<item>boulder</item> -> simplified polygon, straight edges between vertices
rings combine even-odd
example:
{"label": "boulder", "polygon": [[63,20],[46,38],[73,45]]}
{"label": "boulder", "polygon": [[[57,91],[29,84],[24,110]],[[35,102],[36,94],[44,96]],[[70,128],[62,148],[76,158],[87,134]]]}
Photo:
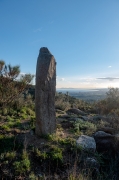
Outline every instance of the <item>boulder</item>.
{"label": "boulder", "polygon": [[35,98],[36,118],[36,126],[35,131],[38,136],[48,134],[54,133],[56,129],[56,125],[55,108],[55,101],[56,83],[56,62],[54,57],[47,48],[44,47],[40,49],[40,52],[37,60],[36,75],[36,79]]}
{"label": "boulder", "polygon": [[76,141],[77,146],[81,146],[84,150],[88,150],[94,152],[95,152],[96,148],[96,143],[94,138],[86,135],[81,135]]}
{"label": "boulder", "polygon": [[117,144],[115,136],[110,134],[103,131],[99,131],[94,134],[94,138],[96,142],[97,151],[102,153],[105,152],[103,153],[107,152],[105,153],[111,153],[116,151],[117,147],[116,143]]}
{"label": "boulder", "polygon": [[81,120],[81,118],[73,117],[71,117],[67,120],[75,122]]}
{"label": "boulder", "polygon": [[86,112],[80,110],[76,108],[72,108],[68,110],[67,109],[67,113],[71,113],[79,115],[86,115],[88,113],[84,113]]}
{"label": "boulder", "polygon": [[108,137],[112,137],[112,135],[103,131],[97,131],[94,135],[95,139],[96,138]]}
{"label": "boulder", "polygon": [[108,134],[114,135],[115,133],[115,129],[110,127],[102,127],[97,130],[99,131],[104,131],[106,133],[110,133]]}
{"label": "boulder", "polygon": [[93,120],[95,121],[99,121],[104,117],[100,115],[95,115],[94,117],[93,115]]}
{"label": "boulder", "polygon": [[94,119],[90,116],[82,116],[81,118],[85,121],[92,121]]}

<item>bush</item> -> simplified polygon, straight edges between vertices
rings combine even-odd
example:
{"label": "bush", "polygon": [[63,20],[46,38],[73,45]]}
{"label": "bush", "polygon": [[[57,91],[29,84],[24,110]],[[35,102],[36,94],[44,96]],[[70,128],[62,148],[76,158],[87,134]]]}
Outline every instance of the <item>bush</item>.
{"label": "bush", "polygon": [[11,160],[15,158],[16,156],[16,152],[14,151],[10,152],[7,152],[5,156],[5,158],[8,158],[6,159]]}
{"label": "bush", "polygon": [[77,120],[74,124],[74,130],[77,132],[81,132],[79,131],[84,130],[85,132],[85,134],[90,135],[96,131],[96,126],[94,124],[87,121],[84,121],[80,119],[81,120]]}
{"label": "bush", "polygon": [[69,109],[71,106],[69,102],[69,99],[67,95],[65,94],[60,93],[56,93],[55,100],[55,105],[56,109],[59,109],[64,111],[65,110]]}
{"label": "bush", "polygon": [[110,112],[117,111],[119,108],[119,89],[117,88],[109,88],[108,93],[107,91],[107,95],[105,99],[98,102],[96,105],[98,112],[98,113],[107,114],[112,113]]}
{"label": "bush", "polygon": [[29,159],[25,159],[21,161],[15,161],[13,165],[14,165],[14,170],[15,168],[16,173],[22,174],[29,171],[30,169],[30,160]]}
{"label": "bush", "polygon": [[58,162],[62,162],[63,160],[62,149],[57,147],[52,147],[50,151],[50,158],[54,161]]}

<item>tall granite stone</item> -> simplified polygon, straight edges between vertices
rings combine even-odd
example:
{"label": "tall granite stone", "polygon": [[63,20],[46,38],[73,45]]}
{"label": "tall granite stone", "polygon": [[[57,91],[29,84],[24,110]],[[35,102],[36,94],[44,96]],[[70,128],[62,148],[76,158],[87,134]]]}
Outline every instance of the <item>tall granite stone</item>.
{"label": "tall granite stone", "polygon": [[36,75],[36,83],[35,98],[36,116],[36,130],[35,128],[36,135],[44,135],[54,133],[56,129],[56,125],[55,108],[55,101],[56,83],[56,62],[54,57],[46,47],[42,47],[40,50],[40,52],[37,60]]}

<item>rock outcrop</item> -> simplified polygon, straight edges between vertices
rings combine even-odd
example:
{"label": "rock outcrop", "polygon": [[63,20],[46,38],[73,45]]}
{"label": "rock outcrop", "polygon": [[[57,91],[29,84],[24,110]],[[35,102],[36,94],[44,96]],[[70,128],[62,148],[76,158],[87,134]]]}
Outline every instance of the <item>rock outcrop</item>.
{"label": "rock outcrop", "polygon": [[115,133],[115,129],[110,127],[102,127],[97,129],[99,130],[97,131],[102,131],[106,133],[108,133],[112,135],[116,134]]}
{"label": "rock outcrop", "polygon": [[68,109],[67,112],[69,115],[71,113],[79,115],[86,115],[88,113],[84,113],[86,112],[80,110],[76,108],[70,108],[72,109]]}
{"label": "rock outcrop", "polygon": [[54,57],[47,48],[44,47],[40,49],[40,52],[37,60],[36,77],[36,83],[35,98],[36,116],[36,130],[35,128],[36,135],[44,135],[54,133],[56,128],[55,106],[55,101],[56,83],[56,62]]}
{"label": "rock outcrop", "polygon": [[99,131],[94,134],[94,138],[96,142],[96,148],[97,146],[96,150],[100,153],[103,153],[110,154],[114,156],[116,155],[114,154],[118,154],[119,150],[119,136],[117,135],[112,135],[103,131]]}

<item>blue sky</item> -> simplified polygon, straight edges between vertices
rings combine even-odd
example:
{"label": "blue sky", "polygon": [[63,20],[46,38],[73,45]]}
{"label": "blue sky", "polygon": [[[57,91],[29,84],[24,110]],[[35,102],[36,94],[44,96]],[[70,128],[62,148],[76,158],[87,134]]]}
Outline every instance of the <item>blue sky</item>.
{"label": "blue sky", "polygon": [[[119,77],[119,0],[33,0],[0,0],[0,59],[5,60],[6,64],[10,63],[12,65],[20,65],[22,73],[28,73],[35,74],[38,54],[41,47],[48,47],[48,48],[54,56],[57,62],[57,87],[92,88],[111,87],[109,86],[119,87],[119,79],[110,79]],[[103,79],[97,79],[99,78],[105,78]]]}

